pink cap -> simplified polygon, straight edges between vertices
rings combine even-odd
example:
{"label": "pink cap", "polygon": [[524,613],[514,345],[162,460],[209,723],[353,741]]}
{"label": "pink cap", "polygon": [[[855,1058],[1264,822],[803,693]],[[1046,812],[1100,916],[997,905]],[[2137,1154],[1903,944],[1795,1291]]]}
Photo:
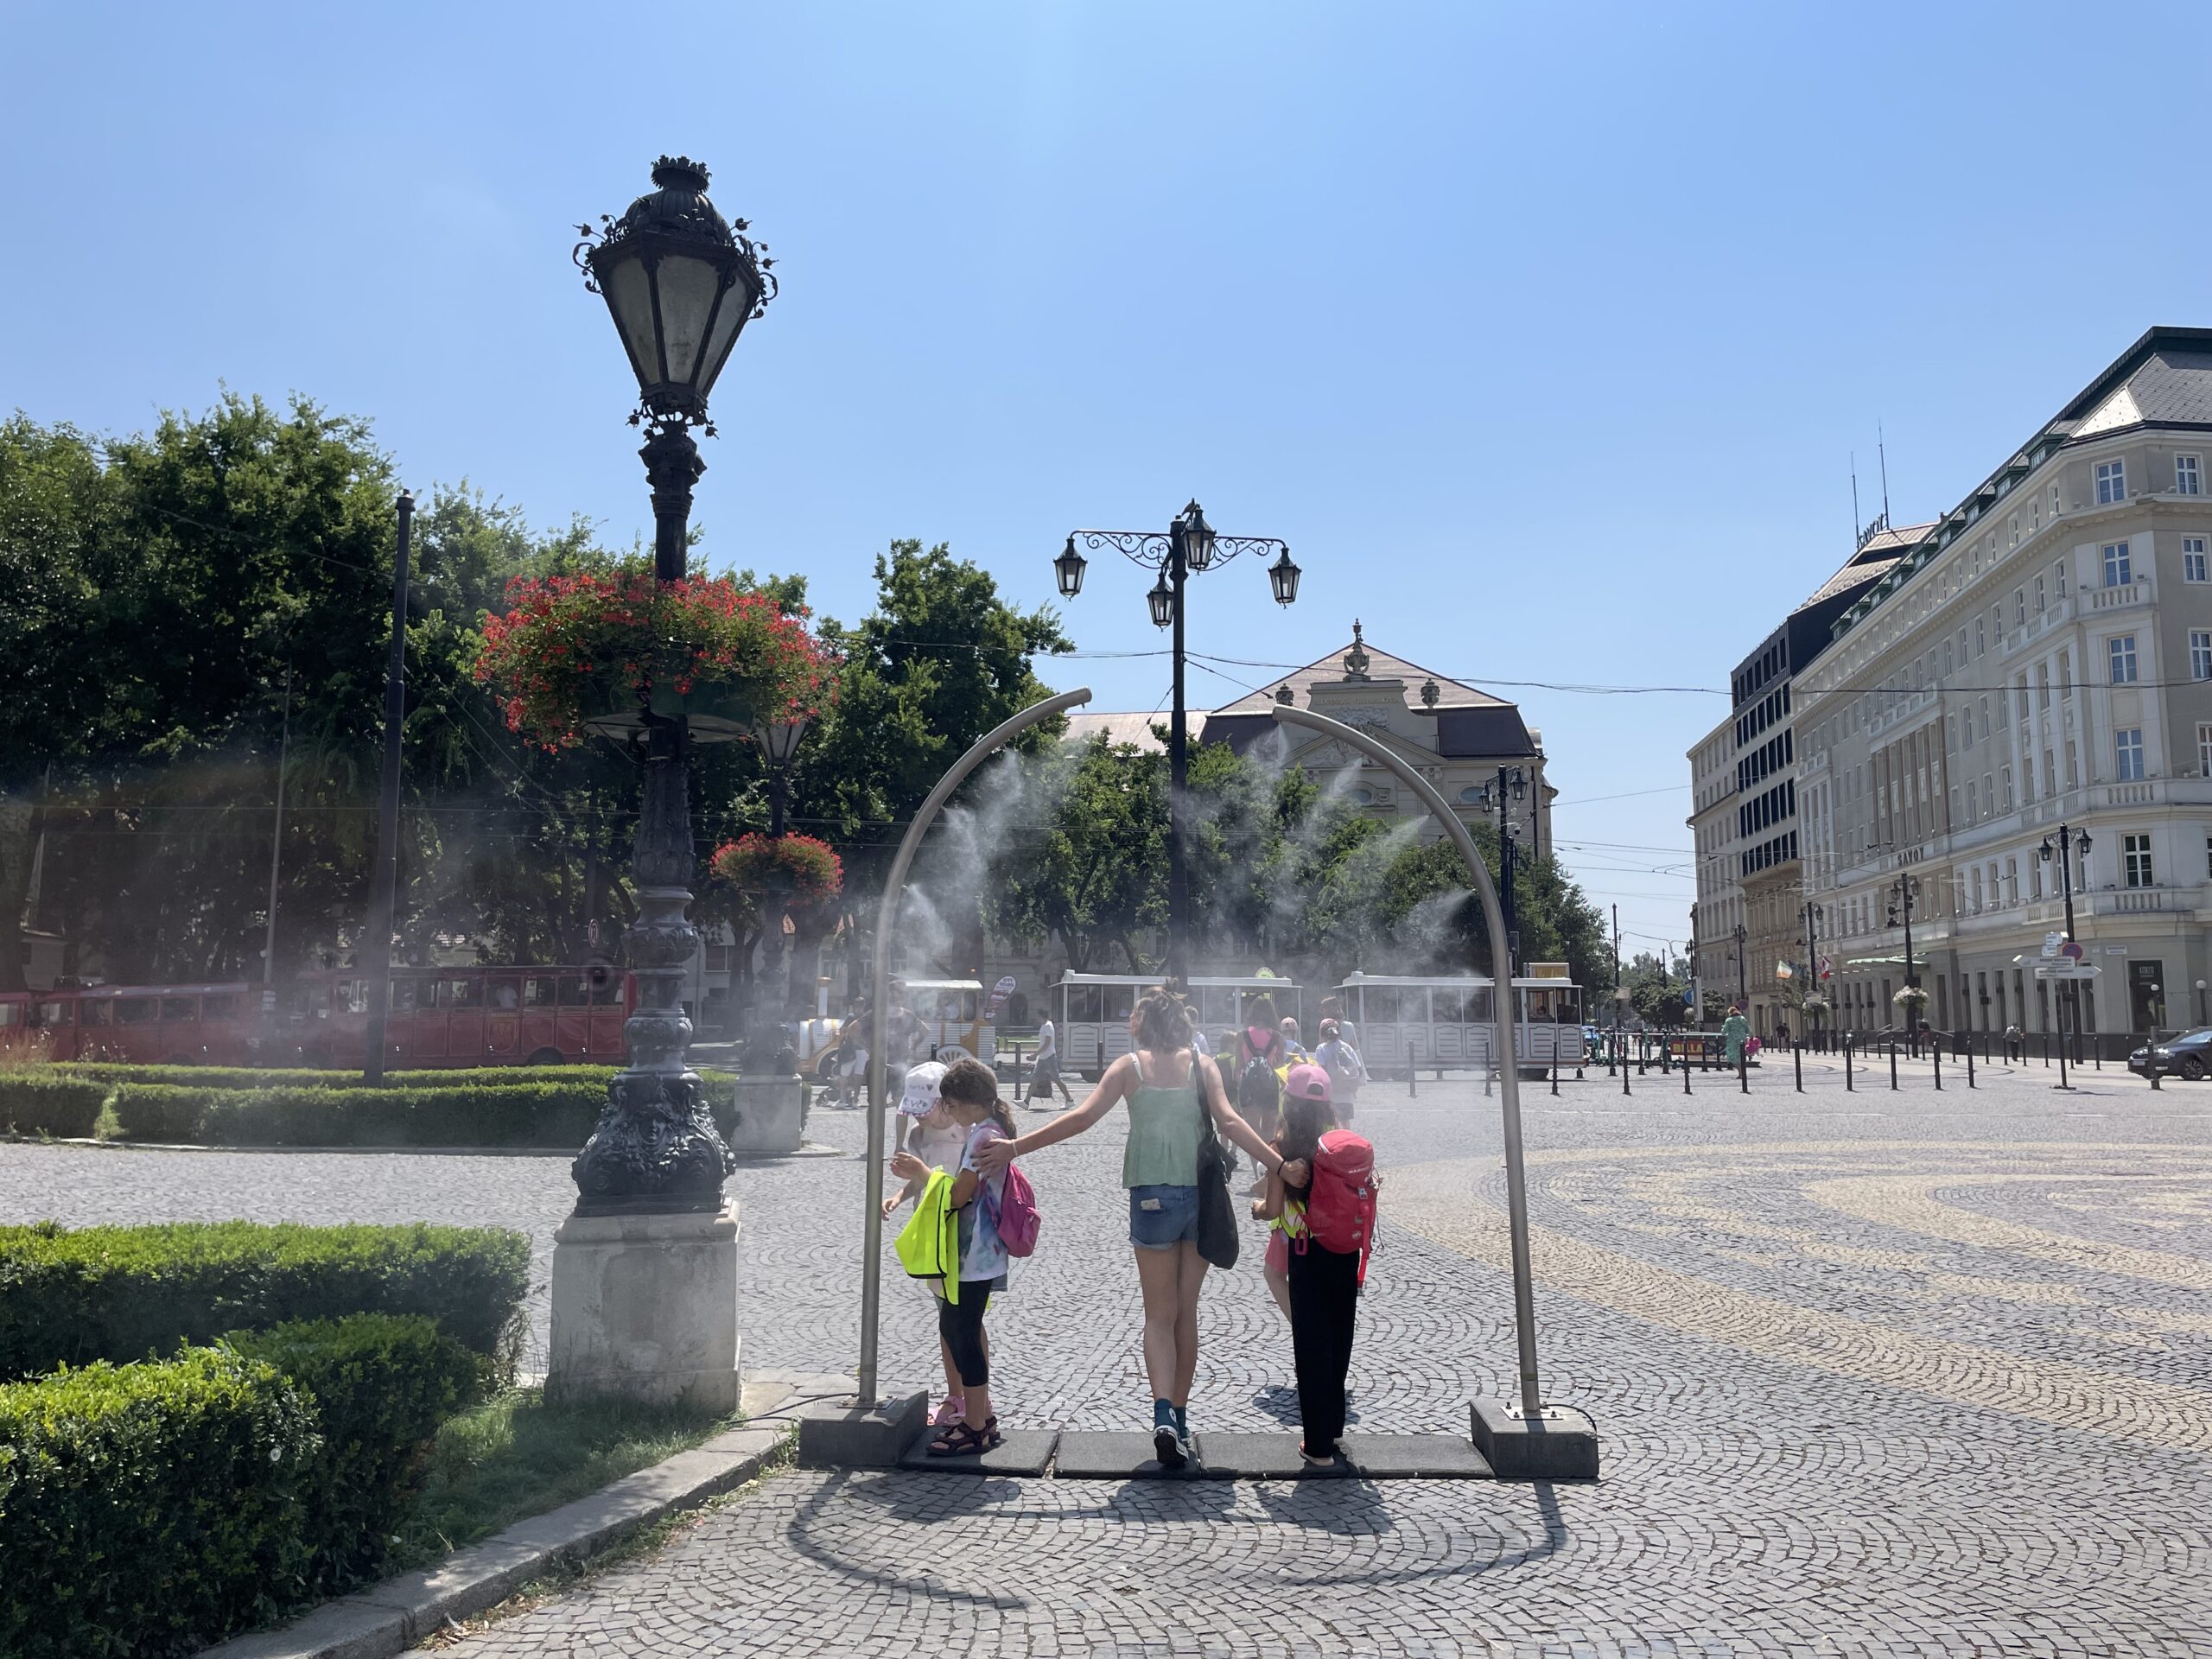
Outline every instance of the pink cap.
{"label": "pink cap", "polygon": [[1316,1064],[1300,1064],[1290,1067],[1286,1077],[1285,1090],[1286,1096],[1326,1101],[1331,1097],[1330,1079],[1325,1071]]}

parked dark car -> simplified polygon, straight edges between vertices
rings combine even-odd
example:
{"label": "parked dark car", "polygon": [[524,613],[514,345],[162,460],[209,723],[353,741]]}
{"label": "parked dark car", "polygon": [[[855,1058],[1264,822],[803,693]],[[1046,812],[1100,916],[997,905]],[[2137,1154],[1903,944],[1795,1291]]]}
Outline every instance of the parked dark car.
{"label": "parked dark car", "polygon": [[2202,1080],[2212,1071],[2212,1026],[2185,1032],[2165,1042],[2136,1049],[2129,1057],[2129,1070],[2145,1077],[2171,1075],[2191,1081]]}

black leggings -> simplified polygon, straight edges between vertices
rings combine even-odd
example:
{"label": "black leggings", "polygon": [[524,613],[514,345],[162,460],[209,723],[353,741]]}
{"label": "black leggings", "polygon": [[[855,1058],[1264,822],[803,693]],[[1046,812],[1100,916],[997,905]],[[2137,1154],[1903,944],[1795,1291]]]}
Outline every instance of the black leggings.
{"label": "black leggings", "polygon": [[984,1341],[983,1319],[991,1289],[989,1281],[966,1281],[960,1285],[960,1300],[956,1304],[939,1297],[938,1329],[964,1386],[988,1387],[988,1354]]}
{"label": "black leggings", "polygon": [[1287,1275],[1294,1363],[1305,1446],[1317,1457],[1334,1453],[1346,1422],[1346,1382],[1352,1346],[1358,1286],[1359,1254],[1328,1251],[1309,1239],[1303,1252],[1294,1244],[1289,1255]]}

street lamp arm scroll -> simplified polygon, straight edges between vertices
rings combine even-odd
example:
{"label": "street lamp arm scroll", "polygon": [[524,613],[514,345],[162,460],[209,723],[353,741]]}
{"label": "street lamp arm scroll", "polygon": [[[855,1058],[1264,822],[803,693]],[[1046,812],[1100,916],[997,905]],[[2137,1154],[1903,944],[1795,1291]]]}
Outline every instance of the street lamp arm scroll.
{"label": "street lamp arm scroll", "polygon": [[1079,539],[1084,546],[1095,550],[1108,547],[1122,553],[1133,563],[1147,569],[1162,567],[1171,553],[1170,537],[1162,532],[1078,529],[1071,533],[1071,541]]}
{"label": "street lamp arm scroll", "polygon": [[1025,709],[981,738],[941,779],[909,823],[890,868],[878,911],[871,988],[867,1144],[861,1351],[857,1376],[859,1404],[865,1408],[876,1403],[884,1157],[887,957],[905,882],[926,833],[954,791],[978,766],[1026,730],[1090,700],[1090,689],[1081,688],[1046,699]]}
{"label": "street lamp arm scroll", "polygon": [[1525,1420],[1543,1415],[1535,1341],[1532,1271],[1518,1090],[1517,1059],[1510,951],[1497,888],[1465,825],[1425,777],[1391,748],[1365,732],[1308,709],[1278,704],[1270,710],[1278,724],[1295,725],[1327,735],[1389,769],[1422,804],[1451,838],[1467,865],[1491,938],[1508,1201],[1520,1386],[1519,1412]]}

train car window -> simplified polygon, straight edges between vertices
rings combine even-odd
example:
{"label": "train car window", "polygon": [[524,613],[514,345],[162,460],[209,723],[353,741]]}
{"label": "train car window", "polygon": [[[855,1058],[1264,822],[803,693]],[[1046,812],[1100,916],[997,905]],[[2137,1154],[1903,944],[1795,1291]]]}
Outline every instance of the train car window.
{"label": "train car window", "polygon": [[563,976],[559,981],[559,1004],[564,1007],[583,1007],[588,1005],[586,980],[581,976]]}
{"label": "train car window", "polygon": [[114,1000],[115,1019],[118,1025],[132,1026],[153,1023],[157,1017],[158,1008],[156,1000],[150,997],[122,997]]}
{"label": "train car window", "polygon": [[107,1027],[112,1023],[113,1004],[112,1000],[102,999],[81,1003],[80,1025],[92,1027]]}
{"label": "train car window", "polygon": [[1126,1023],[1134,1013],[1136,993],[1135,987],[1110,985],[1098,988],[1103,993],[1103,1019],[1109,1022]]}
{"label": "train car window", "polygon": [[201,1019],[207,1020],[232,1020],[239,1017],[241,999],[237,993],[207,995],[201,1000]]}
{"label": "train car window", "polygon": [[960,995],[960,1019],[965,1023],[973,1023],[978,1016],[980,1007],[980,992],[964,992]]}
{"label": "train car window", "polygon": [[161,998],[160,1019],[165,1022],[190,1022],[198,1020],[198,998],[185,996],[170,996]]}
{"label": "train car window", "polygon": [[393,1014],[416,1012],[418,1006],[429,1006],[429,1000],[419,997],[423,982],[411,978],[391,980],[388,1011]]}
{"label": "train car window", "polygon": [[484,982],[475,977],[450,978],[442,982],[441,1005],[452,1009],[474,1009],[483,1006]]}
{"label": "train car window", "polygon": [[553,976],[532,976],[523,980],[523,1003],[526,1008],[548,1008],[556,1006],[558,982]]}
{"label": "train car window", "polygon": [[516,1010],[520,1005],[521,984],[517,979],[502,977],[486,982],[486,1006],[494,1011],[509,1012]]}
{"label": "train car window", "polygon": [[1395,988],[1371,986],[1363,987],[1361,994],[1363,999],[1363,1020],[1377,1022],[1393,1022],[1398,1019],[1398,994]]}
{"label": "train car window", "polygon": [[1438,1024],[1461,1024],[1465,1018],[1464,998],[1462,992],[1455,988],[1431,988],[1432,1020]]}
{"label": "train car window", "polygon": [[619,1005],[622,999],[622,980],[620,975],[609,969],[598,969],[588,976],[590,1003],[594,1006]]}
{"label": "train car window", "polygon": [[73,1024],[73,1003],[64,1001],[52,1001],[38,1004],[37,1023],[47,1027],[66,1027]]}
{"label": "train car window", "polygon": [[1071,1022],[1096,1022],[1100,1017],[1100,987],[1088,983],[1064,987],[1066,1001],[1066,1019]]}
{"label": "train car window", "polygon": [[354,980],[339,982],[334,988],[334,1001],[349,1014],[365,1014],[368,1000],[366,980]]}
{"label": "train car window", "polygon": [[16,1002],[0,1003],[0,1029],[20,1027],[25,1023],[27,1004]]}

